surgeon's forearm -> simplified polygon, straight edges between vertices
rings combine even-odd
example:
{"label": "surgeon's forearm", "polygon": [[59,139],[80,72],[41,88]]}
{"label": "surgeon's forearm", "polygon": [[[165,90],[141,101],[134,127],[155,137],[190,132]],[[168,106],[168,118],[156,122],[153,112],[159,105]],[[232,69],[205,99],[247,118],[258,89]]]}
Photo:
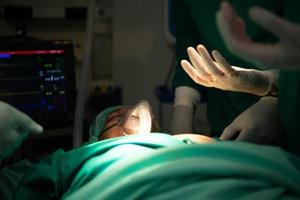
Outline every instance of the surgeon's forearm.
{"label": "surgeon's forearm", "polygon": [[247,79],[246,77],[247,82],[244,84],[242,83],[234,88],[234,91],[249,93],[254,94],[260,96],[277,96],[277,90],[278,74],[278,70],[269,70],[263,71],[254,69],[250,69],[248,70],[247,71]]}
{"label": "surgeon's forearm", "polygon": [[270,82],[270,88],[267,94],[268,95],[277,96],[278,90],[278,86],[279,70],[277,69],[273,69],[275,70],[271,70],[265,71],[268,73]]}
{"label": "surgeon's forearm", "polygon": [[193,128],[192,124],[194,115],[195,108],[201,99],[201,94],[196,90],[190,87],[184,86],[180,86],[175,89],[175,97],[173,107],[171,123],[171,133],[174,134],[185,133],[189,133],[193,132]]}
{"label": "surgeon's forearm", "polygon": [[[266,79],[266,81],[261,81],[263,82],[267,85],[261,88],[266,88],[262,90],[264,92],[258,91],[257,90],[257,94],[260,96],[277,96],[277,92],[278,88],[277,86],[278,82],[278,78],[279,72],[278,70],[273,70],[274,69],[270,70],[263,71],[255,70],[260,73],[262,77]],[[259,88],[261,87],[256,87]]]}

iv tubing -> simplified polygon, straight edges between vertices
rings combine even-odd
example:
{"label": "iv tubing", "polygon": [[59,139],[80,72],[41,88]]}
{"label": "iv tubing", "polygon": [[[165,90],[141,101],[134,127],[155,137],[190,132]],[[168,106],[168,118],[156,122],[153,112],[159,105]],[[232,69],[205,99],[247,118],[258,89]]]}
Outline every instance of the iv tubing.
{"label": "iv tubing", "polygon": [[80,71],[80,80],[78,88],[76,105],[74,122],[73,139],[73,147],[77,147],[81,145],[83,137],[82,138],[83,125],[84,111],[88,93],[89,93],[88,80],[90,78],[91,68],[92,51],[93,43],[93,32],[94,14],[95,0],[89,0],[88,3],[88,9],[86,27],[86,46],[82,65]]}

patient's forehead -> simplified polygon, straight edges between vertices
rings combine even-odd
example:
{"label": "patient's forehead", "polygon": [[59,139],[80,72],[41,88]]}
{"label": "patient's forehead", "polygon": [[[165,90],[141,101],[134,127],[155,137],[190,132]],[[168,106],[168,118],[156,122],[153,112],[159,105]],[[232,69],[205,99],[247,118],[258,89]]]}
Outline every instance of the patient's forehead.
{"label": "patient's forehead", "polygon": [[131,107],[121,107],[123,108],[118,108],[118,109],[110,113],[107,119],[107,121],[114,120],[112,119],[123,117],[129,112],[130,108]]}
{"label": "patient's forehead", "polygon": [[[124,136],[123,132],[125,131],[128,134],[130,134],[131,129],[126,129],[126,131],[120,122],[122,122],[122,120],[126,120],[129,115],[133,110],[136,106],[129,106],[125,105],[127,106],[122,106],[114,110],[109,114],[105,120],[104,125],[102,131],[100,131],[98,138],[99,140],[111,138],[113,137]],[[151,120],[152,122],[151,131],[159,132],[159,125],[158,123],[153,116],[154,115],[151,115]],[[151,106],[149,112],[152,114],[151,110]]]}
{"label": "patient's forehead", "polygon": [[130,109],[129,107],[121,107],[123,108],[118,108],[118,109],[110,113],[106,120],[104,127],[106,128],[118,122],[119,122],[126,116]]}

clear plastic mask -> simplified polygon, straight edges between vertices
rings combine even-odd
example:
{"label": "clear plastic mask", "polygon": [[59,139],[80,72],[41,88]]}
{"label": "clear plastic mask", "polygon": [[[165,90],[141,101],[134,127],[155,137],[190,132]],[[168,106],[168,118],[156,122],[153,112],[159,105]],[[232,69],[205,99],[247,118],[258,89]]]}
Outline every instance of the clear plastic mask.
{"label": "clear plastic mask", "polygon": [[145,133],[149,133],[151,132],[152,122],[152,116],[153,116],[150,104],[146,100],[142,100],[139,102],[132,108],[129,111],[124,117],[121,121],[120,124],[123,129],[123,134],[125,135],[138,134]]}

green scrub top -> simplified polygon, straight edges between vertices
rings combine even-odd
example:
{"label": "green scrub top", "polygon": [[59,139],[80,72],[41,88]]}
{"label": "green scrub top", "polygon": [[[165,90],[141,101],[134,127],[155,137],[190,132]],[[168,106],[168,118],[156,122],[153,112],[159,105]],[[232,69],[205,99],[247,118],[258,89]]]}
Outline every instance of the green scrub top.
{"label": "green scrub top", "polygon": [[103,199],[239,199],[300,199],[300,193],[300,162],[299,158],[277,147],[257,145],[248,143],[227,141],[228,142],[216,142],[208,144],[197,144],[189,142],[182,142],[167,134],[152,133],[150,134],[142,134],[116,138],[93,143],[74,149],[68,152],[58,151],[31,166],[26,165],[22,176],[14,176],[19,177],[19,181],[9,195],[2,194],[9,191],[9,186],[0,179],[0,199],[5,200],[7,196],[11,199],[84,199],[96,200]]}
{"label": "green scrub top", "polygon": [[282,123],[286,133],[287,141],[287,149],[292,152],[300,156],[300,71],[281,71],[279,78],[279,111]]}
{"label": "green scrub top", "polygon": [[[179,86],[189,86],[201,92],[208,104],[208,108],[207,112],[208,120],[212,130],[212,136],[216,137],[220,135],[225,127],[231,123],[235,117],[258,100],[257,96],[243,93],[223,91],[218,89],[203,87],[193,82],[182,68],[180,64],[180,60],[188,58],[186,51],[187,47],[191,46],[196,47],[196,45],[201,44],[205,45],[208,49],[210,51],[214,49],[218,50],[232,65],[253,68],[253,64],[247,63],[239,59],[229,52],[220,36],[216,26],[215,16],[216,12],[220,7],[221,0],[200,1],[198,0],[174,0],[174,17],[176,29],[176,56],[177,64],[175,74],[173,78],[172,85],[174,89]],[[276,40],[270,34],[259,27],[250,20],[248,14],[248,10],[251,6],[256,5],[261,6],[276,13],[281,14],[283,1],[279,0],[274,0],[271,4],[269,0],[251,0],[235,1],[231,0],[231,4],[236,8],[238,13],[245,21],[248,33],[254,40],[266,42]]]}
{"label": "green scrub top", "polygon": [[[287,140],[287,146],[288,150],[300,156],[300,70],[281,70],[279,78],[279,110],[282,122],[286,132]],[[286,0],[284,7],[284,16],[286,19],[294,22],[300,24],[300,17],[299,15],[300,1]],[[300,66],[294,66],[299,68]]]}

